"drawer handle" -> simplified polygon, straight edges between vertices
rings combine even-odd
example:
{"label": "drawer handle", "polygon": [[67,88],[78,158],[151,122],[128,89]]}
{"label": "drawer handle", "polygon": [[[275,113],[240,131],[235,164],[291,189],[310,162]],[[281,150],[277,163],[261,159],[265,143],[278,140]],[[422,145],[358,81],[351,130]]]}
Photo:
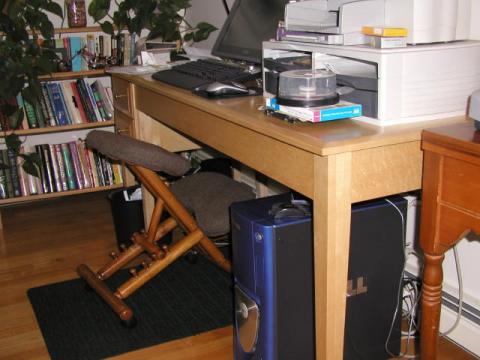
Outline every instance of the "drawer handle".
{"label": "drawer handle", "polygon": [[127,94],[116,94],[114,95],[115,99],[119,99],[122,98],[127,97]]}
{"label": "drawer handle", "polygon": [[117,129],[117,133],[121,134],[124,133],[129,133],[129,129],[128,128],[126,129]]}

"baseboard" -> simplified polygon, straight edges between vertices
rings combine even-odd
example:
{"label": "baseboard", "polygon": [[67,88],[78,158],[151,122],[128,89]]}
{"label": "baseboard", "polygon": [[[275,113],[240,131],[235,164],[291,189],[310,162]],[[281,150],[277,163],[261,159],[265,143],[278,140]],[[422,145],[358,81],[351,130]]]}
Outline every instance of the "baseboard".
{"label": "baseboard", "polygon": [[[475,355],[480,357],[480,326],[462,316],[462,317],[458,325],[447,337],[468,351]],[[443,332],[447,331],[456,321],[457,313],[446,306],[442,305],[442,308],[440,324],[440,331]]]}
{"label": "baseboard", "polygon": [[[455,330],[450,333],[447,337],[468,351],[475,355],[480,357],[480,342],[477,340],[480,339],[480,327],[478,315],[480,311],[477,306],[478,300],[469,294],[465,292],[463,296],[465,305],[464,313],[470,314],[463,316]],[[442,297],[442,307],[440,323],[440,331],[445,332],[455,323],[457,315],[455,303],[458,303],[458,287],[444,282],[443,289],[445,294]],[[419,277],[421,269],[420,262],[416,257],[410,257],[406,266],[406,271],[415,276]],[[466,317],[469,316],[472,320]]]}

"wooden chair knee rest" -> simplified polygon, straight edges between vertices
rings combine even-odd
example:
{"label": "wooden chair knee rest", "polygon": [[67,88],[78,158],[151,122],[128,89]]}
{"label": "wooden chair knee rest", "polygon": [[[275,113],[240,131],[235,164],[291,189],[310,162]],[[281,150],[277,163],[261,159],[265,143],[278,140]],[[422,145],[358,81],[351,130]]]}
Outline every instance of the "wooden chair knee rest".
{"label": "wooden chair knee rest", "polygon": [[[132,311],[123,300],[129,296],[173,262],[195,246],[225,271],[231,271],[231,264],[208,237],[223,235],[229,233],[229,206],[234,202],[254,198],[253,193],[248,187],[220,174],[204,172],[185,177],[168,187],[157,173],[162,172],[172,176],[183,176],[190,168],[189,162],[180,156],[157,146],[128,137],[104,131],[94,130],[89,133],[86,140],[87,145],[108,157],[125,162],[137,179],[155,197],[155,205],[146,232],[132,234],[133,244],[118,254],[112,253],[112,260],[94,273],[87,265],[82,264],[77,267],[77,272],[104,300],[120,318],[125,325],[130,326],[136,322]],[[140,271],[132,270],[132,277],[113,291],[103,282],[143,253],[147,253],[151,260],[142,263],[143,267]],[[186,235],[169,246],[158,244],[159,240],[177,227],[181,227]],[[170,217],[161,221],[164,210]]]}

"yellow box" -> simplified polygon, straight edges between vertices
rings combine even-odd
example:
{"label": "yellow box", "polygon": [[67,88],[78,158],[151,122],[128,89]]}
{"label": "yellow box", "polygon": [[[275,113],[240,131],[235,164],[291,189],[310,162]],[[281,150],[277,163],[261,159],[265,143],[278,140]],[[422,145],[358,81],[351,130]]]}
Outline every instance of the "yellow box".
{"label": "yellow box", "polygon": [[362,33],[366,35],[378,36],[389,37],[406,37],[408,34],[408,30],[405,28],[386,27],[368,26],[363,26],[362,29]]}

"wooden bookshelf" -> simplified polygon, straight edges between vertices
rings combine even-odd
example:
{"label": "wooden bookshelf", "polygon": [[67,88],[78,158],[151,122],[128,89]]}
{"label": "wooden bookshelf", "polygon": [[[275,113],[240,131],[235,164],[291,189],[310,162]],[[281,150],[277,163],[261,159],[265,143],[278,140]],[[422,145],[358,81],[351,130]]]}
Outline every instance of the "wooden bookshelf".
{"label": "wooden bookshelf", "polygon": [[[60,126],[53,126],[38,128],[17,130],[13,131],[0,131],[0,138],[7,136],[13,133],[22,137],[40,135],[56,134],[100,128],[114,127],[116,123],[112,120]],[[0,199],[0,206],[5,206],[17,203],[51,199],[55,198],[102,191],[106,191],[123,187],[123,184],[113,184],[115,185],[93,187],[74,190],[70,190],[41,194],[12,197],[4,199]],[[99,69],[97,70],[92,70],[57,72],[45,75],[39,76],[39,80],[42,82],[68,80],[74,80],[80,78],[111,77],[106,73],[105,69]],[[63,34],[69,35],[70,34],[93,33],[102,33],[101,26],[87,26],[89,27],[71,28],[58,28],[53,31],[56,36]],[[0,213],[0,232],[2,227]],[[49,137],[46,142],[51,142]]]}
{"label": "wooden bookshelf", "polygon": [[15,203],[33,201],[49,199],[66,196],[82,194],[101,191],[112,190],[122,188],[124,184],[117,184],[113,185],[94,187],[76,190],[69,190],[65,191],[48,193],[44,194],[33,195],[14,197],[0,200],[0,205],[6,205]]}
{"label": "wooden bookshelf", "polygon": [[[18,135],[24,136],[33,135],[53,133],[62,132],[74,131],[88,129],[98,128],[103,127],[114,126],[114,120],[107,121],[103,121],[90,123],[70,125],[60,126],[55,126],[39,128],[31,129],[19,130],[15,130],[14,133]],[[5,131],[7,132],[2,132],[1,136],[5,136],[10,134],[14,131]]]}

